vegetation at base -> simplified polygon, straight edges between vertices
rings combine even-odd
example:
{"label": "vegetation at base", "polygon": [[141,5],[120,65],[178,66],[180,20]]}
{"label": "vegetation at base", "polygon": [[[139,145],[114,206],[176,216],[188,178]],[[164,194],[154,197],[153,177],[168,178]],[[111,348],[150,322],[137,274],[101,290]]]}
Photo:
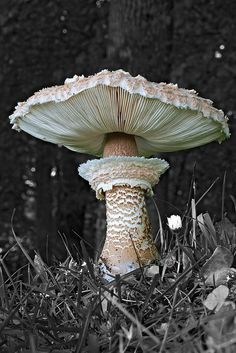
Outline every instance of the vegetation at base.
{"label": "vegetation at base", "polygon": [[[7,254],[1,257],[0,272],[0,353],[77,353],[81,352],[94,353],[136,353],[177,352],[196,353],[206,352],[229,353],[236,351],[236,278],[235,271],[236,227],[227,219],[222,206],[222,220],[214,223],[208,213],[198,215],[196,207],[201,200],[195,200],[191,192],[185,213],[181,215],[182,227],[177,229],[171,229],[159,218],[159,234],[157,234],[157,245],[160,250],[160,258],[156,263],[123,276],[115,276],[111,282],[105,281],[101,276],[98,269],[89,258],[83,245],[84,259],[73,260],[69,253],[67,259],[53,267],[48,267],[36,253],[33,260],[14,233],[15,241],[27,259],[27,264],[13,273],[9,273],[6,263]],[[234,207],[236,201],[231,197]]]}

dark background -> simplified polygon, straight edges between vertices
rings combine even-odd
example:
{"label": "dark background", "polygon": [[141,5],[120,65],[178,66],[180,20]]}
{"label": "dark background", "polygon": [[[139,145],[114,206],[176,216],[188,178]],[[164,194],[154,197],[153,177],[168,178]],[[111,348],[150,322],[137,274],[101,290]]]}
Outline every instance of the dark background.
{"label": "dark background", "polygon": [[[104,205],[96,199],[88,184],[77,175],[77,166],[91,157],[74,153],[68,150],[37,140],[29,135],[11,130],[8,118],[17,102],[25,100],[37,90],[47,86],[63,83],[66,77],[94,74],[104,68],[113,69],[122,68],[134,75],[140,74],[153,81],[163,81],[177,83],[181,87],[198,90],[199,95],[213,100],[216,107],[222,109],[229,116],[232,137],[221,145],[214,143],[189,151],[160,155],[170,163],[171,169],[163,177],[155,191],[155,195],[164,223],[170,214],[181,214],[185,210],[194,164],[196,180],[196,194],[199,198],[218,176],[218,181],[198,206],[198,213],[208,211],[216,221],[221,218],[221,199],[223,175],[227,172],[225,195],[225,211],[232,222],[236,221],[231,195],[236,196],[235,176],[236,172],[235,134],[236,130],[236,2],[229,0],[179,0],[116,0],[106,1],[84,0],[0,0],[0,82],[1,86],[0,117],[0,247],[6,250],[14,243],[11,230],[11,217],[15,208],[14,229],[27,246],[37,249],[50,264],[54,256],[61,259],[66,255],[59,233],[65,236],[74,252],[80,235],[92,243],[91,253],[105,233]],[[16,269],[21,260],[15,249],[12,253],[12,263]],[[154,211],[152,216],[155,229],[157,216]],[[149,209],[154,209],[153,202],[149,201]]]}

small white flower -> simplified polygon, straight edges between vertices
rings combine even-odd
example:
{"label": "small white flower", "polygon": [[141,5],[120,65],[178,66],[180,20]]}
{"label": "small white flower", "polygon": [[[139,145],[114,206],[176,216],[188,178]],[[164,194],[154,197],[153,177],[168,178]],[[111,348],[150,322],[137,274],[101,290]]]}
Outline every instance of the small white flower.
{"label": "small white flower", "polygon": [[176,230],[182,227],[182,223],[181,218],[179,215],[171,215],[171,217],[167,218],[168,221],[168,225],[171,230]]}

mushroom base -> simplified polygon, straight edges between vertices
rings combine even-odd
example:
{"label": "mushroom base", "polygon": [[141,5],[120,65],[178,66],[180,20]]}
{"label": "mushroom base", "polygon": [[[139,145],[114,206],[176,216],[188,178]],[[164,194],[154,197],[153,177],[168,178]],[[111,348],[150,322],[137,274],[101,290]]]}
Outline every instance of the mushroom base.
{"label": "mushroom base", "polygon": [[107,234],[105,244],[101,255],[101,259],[111,274],[124,274],[143,266],[158,258],[158,254],[157,249],[151,237],[151,229],[149,219],[147,213],[145,201],[145,191],[139,187],[119,186],[115,186],[113,189],[106,192],[107,220]]}

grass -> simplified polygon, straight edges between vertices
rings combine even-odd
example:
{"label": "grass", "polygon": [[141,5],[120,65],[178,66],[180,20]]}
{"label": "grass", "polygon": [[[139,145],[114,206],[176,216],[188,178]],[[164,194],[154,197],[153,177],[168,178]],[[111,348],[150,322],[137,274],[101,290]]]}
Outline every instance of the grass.
{"label": "grass", "polygon": [[[160,259],[155,266],[148,266],[121,277],[117,276],[109,283],[100,277],[98,269],[85,253],[85,262],[81,259],[76,262],[69,256],[64,262],[50,268],[44,263],[38,254],[32,260],[14,232],[15,240],[27,259],[27,264],[11,275],[6,265],[6,255],[1,258],[0,267],[0,352],[5,353],[77,353],[81,352],[96,353],[138,353],[143,352],[154,353],[159,352],[182,353],[220,352],[230,353],[236,351],[236,276],[231,270],[235,255],[236,237],[236,228],[222,215],[222,221],[215,225],[208,213],[197,215],[195,198],[190,195],[187,208],[182,217],[182,227],[177,230],[171,230],[163,224],[159,216],[160,225],[157,243],[160,253]],[[227,298],[221,295],[227,286]]]}

